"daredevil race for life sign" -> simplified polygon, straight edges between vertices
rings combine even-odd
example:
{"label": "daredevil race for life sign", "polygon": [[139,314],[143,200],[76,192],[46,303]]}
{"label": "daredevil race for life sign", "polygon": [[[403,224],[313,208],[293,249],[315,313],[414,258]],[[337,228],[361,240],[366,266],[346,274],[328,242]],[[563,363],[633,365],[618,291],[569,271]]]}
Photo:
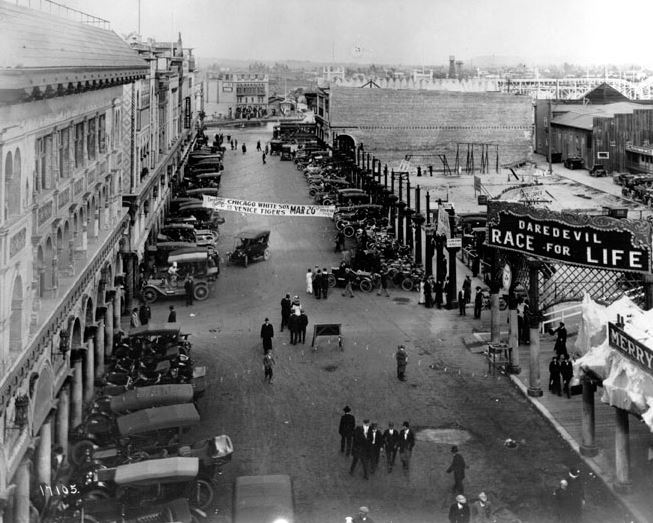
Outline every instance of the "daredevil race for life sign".
{"label": "daredevil race for life sign", "polygon": [[551,259],[566,263],[611,270],[649,272],[651,267],[651,227],[648,221],[637,221],[623,220],[605,216],[589,216],[557,212],[546,209],[530,207],[522,204],[489,200],[488,205],[488,230],[487,243],[493,247],[521,252],[529,255]]}
{"label": "daredevil race for life sign", "polygon": [[332,218],[335,212],[335,206],[325,206],[263,202],[216,197],[203,195],[203,206],[211,209],[272,216],[293,216],[316,217],[323,217]]}

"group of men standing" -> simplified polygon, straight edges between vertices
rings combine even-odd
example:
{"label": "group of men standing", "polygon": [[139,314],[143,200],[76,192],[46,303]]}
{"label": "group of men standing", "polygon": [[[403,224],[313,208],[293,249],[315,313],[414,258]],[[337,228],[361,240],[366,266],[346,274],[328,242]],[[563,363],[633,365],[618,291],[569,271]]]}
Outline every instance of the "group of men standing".
{"label": "group of men standing", "polygon": [[298,296],[295,296],[293,300],[290,299],[290,294],[286,294],[281,301],[281,326],[280,331],[283,332],[284,326],[288,328],[290,332],[290,344],[294,345],[300,343],[305,343],[306,331],[308,323],[308,318],[304,311],[301,307]]}
{"label": "group of men standing", "polygon": [[327,267],[326,267],[321,270],[316,265],[314,272],[309,268],[306,275],[307,294],[314,294],[316,299],[327,299],[329,286]]}
{"label": "group of men standing", "polygon": [[376,423],[370,423],[370,419],[364,419],[362,425],[356,426],[355,418],[349,406],[345,406],[340,422],[339,431],[341,438],[341,452],[348,456],[352,455],[352,462],[350,468],[350,475],[353,475],[358,464],[362,466],[364,479],[369,479],[369,473],[374,474],[379,465],[381,451],[385,451],[387,472],[391,472],[396,460],[397,453],[399,453],[403,469],[408,471],[413,448],[415,444],[415,436],[407,420],[403,423],[401,431],[396,429],[391,421],[383,432]]}

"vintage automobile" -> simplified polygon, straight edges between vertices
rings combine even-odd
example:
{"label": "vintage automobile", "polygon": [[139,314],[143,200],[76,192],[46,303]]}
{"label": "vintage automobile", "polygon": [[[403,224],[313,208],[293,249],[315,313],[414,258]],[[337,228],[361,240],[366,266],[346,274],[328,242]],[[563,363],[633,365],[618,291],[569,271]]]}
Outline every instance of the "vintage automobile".
{"label": "vintage automobile", "polygon": [[[196,187],[198,188],[190,189],[184,191],[185,198],[198,200],[202,200],[204,195],[211,196],[219,197],[219,189],[212,187]],[[186,202],[185,204],[196,203],[191,200]],[[183,202],[178,208],[184,204]]]}
{"label": "vintage automobile", "polygon": [[[176,297],[185,296],[185,279],[187,275],[192,275],[194,280],[193,285],[193,297],[199,301],[205,300],[209,297],[211,283],[217,279],[219,271],[215,256],[205,247],[187,247],[170,252],[167,258],[167,264],[155,276],[148,279],[143,283],[141,293],[144,301],[148,303],[154,302],[160,297]],[[166,272],[167,266],[176,264],[178,268],[178,273],[176,278],[168,276]]]}
{"label": "vintage automobile", "polygon": [[206,229],[219,229],[219,225],[223,224],[225,220],[220,215],[217,211],[203,206],[202,202],[195,199],[193,201],[180,206],[175,213],[171,216],[170,221],[178,222],[182,219],[186,219],[197,228]]}
{"label": "vintage automobile", "polygon": [[576,169],[582,169],[584,166],[584,162],[583,158],[579,157],[569,157],[564,160],[563,164],[564,164],[565,168],[573,170]]}
{"label": "vintage automobile", "polygon": [[192,403],[184,403],[140,410],[115,418],[104,416],[93,416],[72,431],[71,438],[74,442],[71,447],[70,458],[73,464],[79,465],[83,462],[87,455],[96,453],[100,450],[125,450],[128,446],[137,448],[149,453],[155,452],[160,448],[176,444],[183,429],[198,424],[200,420],[199,413]]}
{"label": "vintage automobile", "polygon": [[[341,206],[348,206],[368,204],[370,203],[370,197],[368,193],[361,189],[348,188],[346,189],[340,189],[336,191],[337,199],[335,202],[329,202]],[[326,202],[325,205],[329,205]]]}
{"label": "vintage automobile", "polygon": [[293,157],[292,146],[287,144],[283,144],[281,147],[280,158],[283,161],[292,161]]}
{"label": "vintage automobile", "polygon": [[130,506],[121,501],[106,499],[107,492],[97,490],[92,494],[86,494],[87,499],[76,505],[69,505],[66,500],[61,498],[53,500],[61,508],[55,507],[54,511],[49,512],[43,521],[56,521],[60,523],[141,523],[145,522],[188,523],[196,523],[197,519],[194,514],[195,510],[189,506],[188,500],[184,498],[178,498],[166,502],[150,504],[139,503]]}
{"label": "vintage automobile", "polygon": [[127,391],[122,394],[114,396],[101,396],[94,402],[100,410],[116,414],[121,414],[149,408],[178,404],[189,403],[193,401],[194,394],[192,385],[188,384],[167,384],[165,385],[153,385],[145,387],[138,387]]}
{"label": "vintage automobile", "polygon": [[287,475],[262,475],[260,476],[241,476],[236,479],[233,493],[233,523],[294,523],[294,504],[291,478]]}
{"label": "vintage automobile", "polygon": [[197,245],[199,247],[209,247],[216,250],[219,239],[219,233],[217,230],[207,229],[196,229]]}
{"label": "vintage automobile", "polygon": [[194,226],[190,224],[177,223],[165,224],[163,228],[161,228],[157,237],[157,241],[164,242],[174,242],[195,243],[197,242],[197,238]]}
{"label": "vintage automobile", "polygon": [[113,468],[99,469],[95,472],[94,485],[84,491],[83,497],[97,500],[103,496],[107,498],[114,497],[126,504],[133,505],[140,503],[144,504],[161,501],[172,496],[182,494],[192,506],[202,509],[208,508],[213,500],[215,494],[211,479],[202,477],[200,473],[200,460],[196,457],[173,457],[149,460],[117,466]]}
{"label": "vintage automobile", "polygon": [[269,243],[270,230],[256,229],[254,230],[245,230],[236,235],[235,246],[234,251],[227,253],[227,257],[228,263],[242,264],[245,268],[252,260],[261,259],[268,260],[270,256]]}
{"label": "vintage automobile", "polygon": [[599,164],[595,164],[591,169],[589,173],[591,177],[603,177],[608,175],[607,171],[604,165]]}
{"label": "vintage automobile", "polygon": [[270,155],[280,155],[283,143],[281,140],[274,140],[274,139],[270,141]]}
{"label": "vintage automobile", "polygon": [[219,188],[221,182],[221,178],[222,174],[217,172],[204,172],[206,173],[199,174],[189,179],[189,183],[195,188]]}

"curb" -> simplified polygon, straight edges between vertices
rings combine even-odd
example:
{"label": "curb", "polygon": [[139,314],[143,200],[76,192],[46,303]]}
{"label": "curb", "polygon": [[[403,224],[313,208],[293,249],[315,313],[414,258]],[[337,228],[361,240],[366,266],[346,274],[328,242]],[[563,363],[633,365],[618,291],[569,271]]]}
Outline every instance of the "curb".
{"label": "curb", "polygon": [[550,412],[538,399],[528,395],[526,385],[518,378],[514,375],[509,375],[510,380],[524,395],[545,419],[547,419],[564,440],[578,456],[593,472],[604,484],[622,506],[634,518],[632,523],[647,523],[648,519],[628,500],[624,499],[622,495],[615,490],[613,485],[607,476],[595,461],[588,457],[583,456],[580,452],[580,445],[569,433],[555,418]]}

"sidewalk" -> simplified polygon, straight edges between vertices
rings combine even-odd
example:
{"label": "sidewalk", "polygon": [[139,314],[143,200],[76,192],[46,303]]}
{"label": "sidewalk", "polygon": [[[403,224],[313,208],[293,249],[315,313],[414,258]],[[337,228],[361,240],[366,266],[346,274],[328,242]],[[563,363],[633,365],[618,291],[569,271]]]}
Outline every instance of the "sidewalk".
{"label": "sidewalk", "polygon": [[[510,380],[516,385],[535,407],[554,427],[592,472],[602,480],[632,515],[635,520],[641,523],[653,521],[653,500],[651,496],[653,485],[653,476],[647,456],[648,449],[653,437],[644,423],[639,423],[636,418],[630,416],[630,467],[632,487],[631,492],[626,494],[615,491],[614,420],[615,415],[613,407],[601,402],[602,388],[598,387],[595,397],[596,444],[600,452],[595,457],[589,458],[581,455],[579,449],[582,438],[581,430],[582,402],[582,394],[568,398],[551,394],[548,389],[548,365],[554,352],[555,337],[544,333],[540,340],[540,385],[544,396],[536,398],[527,395],[530,374],[529,363],[529,345],[520,345],[519,350],[520,374],[509,376]],[[475,338],[480,342],[488,342],[490,337],[489,332],[475,333]],[[573,354],[576,335],[568,337],[567,346],[569,352]],[[501,332],[502,341],[508,342],[508,332]],[[480,347],[468,346],[475,352],[480,352]],[[483,315],[489,315],[489,311],[484,311]],[[505,325],[503,318],[501,325]]]}

